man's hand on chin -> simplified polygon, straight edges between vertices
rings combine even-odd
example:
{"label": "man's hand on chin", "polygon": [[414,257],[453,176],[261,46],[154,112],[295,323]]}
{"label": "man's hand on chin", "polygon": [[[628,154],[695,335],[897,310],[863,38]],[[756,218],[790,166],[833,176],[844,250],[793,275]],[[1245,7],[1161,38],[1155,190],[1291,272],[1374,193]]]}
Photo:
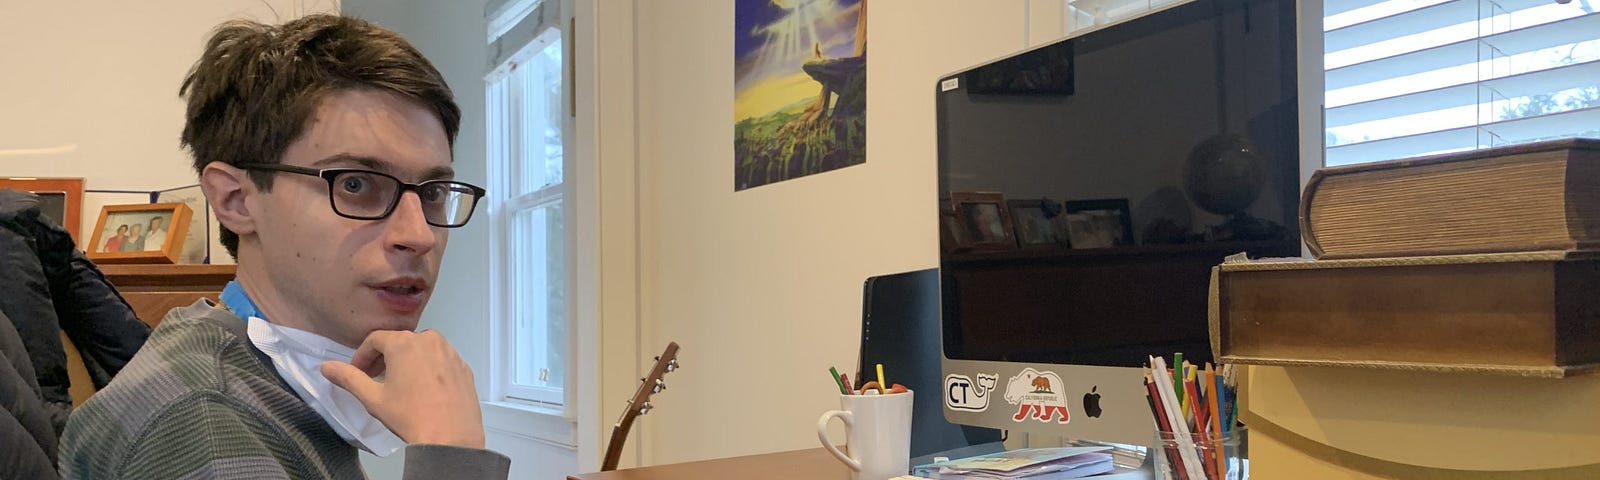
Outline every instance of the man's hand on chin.
{"label": "man's hand on chin", "polygon": [[[330,361],[321,364],[321,372],[334,384],[352,393],[372,415],[408,444],[426,443],[478,448],[486,448],[481,412],[471,370],[441,334],[431,330],[419,332],[378,330],[369,334],[358,348],[350,363]],[[381,373],[386,375],[382,382],[372,379]]]}

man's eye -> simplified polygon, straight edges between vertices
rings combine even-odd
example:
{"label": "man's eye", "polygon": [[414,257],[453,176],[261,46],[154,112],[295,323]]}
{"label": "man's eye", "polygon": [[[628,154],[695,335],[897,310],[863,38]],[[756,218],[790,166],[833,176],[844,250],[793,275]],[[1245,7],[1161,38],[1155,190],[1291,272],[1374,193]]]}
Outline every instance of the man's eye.
{"label": "man's eye", "polygon": [[449,187],[441,184],[427,184],[421,188],[417,189],[420,200],[426,203],[437,203],[443,201],[447,195]]}
{"label": "man's eye", "polygon": [[370,189],[371,183],[368,179],[358,176],[348,176],[341,180],[341,187],[346,193],[355,194],[360,194],[365,193]]}

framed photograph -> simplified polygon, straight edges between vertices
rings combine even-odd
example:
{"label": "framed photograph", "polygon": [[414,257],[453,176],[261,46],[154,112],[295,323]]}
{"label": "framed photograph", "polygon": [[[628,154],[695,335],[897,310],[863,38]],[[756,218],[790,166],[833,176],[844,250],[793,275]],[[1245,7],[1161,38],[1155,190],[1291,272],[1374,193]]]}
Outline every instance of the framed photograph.
{"label": "framed photograph", "polygon": [[952,192],[951,197],[952,209],[955,214],[957,223],[965,233],[965,242],[957,245],[975,251],[996,251],[1017,249],[1012,222],[1007,206],[1002,194],[994,192]]}
{"label": "framed photograph", "polygon": [[1046,199],[1027,199],[1025,200],[1009,200],[1007,204],[1015,228],[1014,232],[1019,248],[1026,250],[1045,250],[1059,248],[1064,241],[1058,234],[1056,219],[1063,215],[1061,203]]}
{"label": "framed photograph", "polygon": [[211,212],[200,186],[198,184],[190,186],[159,191],[154,201],[160,203],[184,203],[190,208],[192,216],[183,243],[183,248],[179,255],[178,264],[200,264],[209,263],[212,227]]}
{"label": "framed photograph", "polygon": [[153,203],[126,205],[106,205],[101,211],[91,242],[86,249],[88,258],[98,263],[141,263],[174,264],[178,262],[189,227],[192,213],[191,209],[183,203]]}
{"label": "framed photograph", "polygon": [[950,209],[949,199],[943,197],[939,202],[940,242],[941,252],[958,252],[964,249],[963,245],[970,244],[965,230],[961,225],[954,211]]}
{"label": "framed photograph", "polygon": [[1087,249],[1134,245],[1130,207],[1127,199],[1100,199],[1100,200],[1065,201],[1064,207],[1070,244],[1075,249]]}
{"label": "framed photograph", "polygon": [[84,190],[84,178],[42,178],[0,177],[0,188],[8,188],[32,192],[40,197],[42,210],[45,215],[65,228],[76,242],[82,245],[84,238],[80,235]]}

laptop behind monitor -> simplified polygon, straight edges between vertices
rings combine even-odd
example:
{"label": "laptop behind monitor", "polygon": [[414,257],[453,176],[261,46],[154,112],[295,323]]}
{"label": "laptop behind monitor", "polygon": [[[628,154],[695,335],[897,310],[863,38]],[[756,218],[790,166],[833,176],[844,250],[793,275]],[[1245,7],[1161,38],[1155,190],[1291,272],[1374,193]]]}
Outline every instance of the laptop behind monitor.
{"label": "laptop behind monitor", "polygon": [[869,277],[864,284],[863,319],[859,367],[850,380],[858,387],[876,377],[875,365],[882,363],[888,383],[900,383],[915,392],[912,424],[911,447],[912,465],[928,464],[934,456],[962,457],[1001,450],[1002,433],[995,429],[952,424],[944,417],[941,370],[940,306],[938,268]]}

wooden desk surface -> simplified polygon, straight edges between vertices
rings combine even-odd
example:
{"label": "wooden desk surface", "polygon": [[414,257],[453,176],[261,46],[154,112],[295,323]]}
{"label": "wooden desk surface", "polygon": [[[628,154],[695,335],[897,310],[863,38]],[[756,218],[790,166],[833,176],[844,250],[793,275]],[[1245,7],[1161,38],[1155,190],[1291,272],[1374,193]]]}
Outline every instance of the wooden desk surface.
{"label": "wooden desk surface", "polygon": [[569,476],[568,480],[675,480],[680,479],[731,480],[770,479],[774,480],[793,479],[841,480],[849,479],[850,470],[826,451],[819,447],[810,449],[683,463],[636,468]]}

